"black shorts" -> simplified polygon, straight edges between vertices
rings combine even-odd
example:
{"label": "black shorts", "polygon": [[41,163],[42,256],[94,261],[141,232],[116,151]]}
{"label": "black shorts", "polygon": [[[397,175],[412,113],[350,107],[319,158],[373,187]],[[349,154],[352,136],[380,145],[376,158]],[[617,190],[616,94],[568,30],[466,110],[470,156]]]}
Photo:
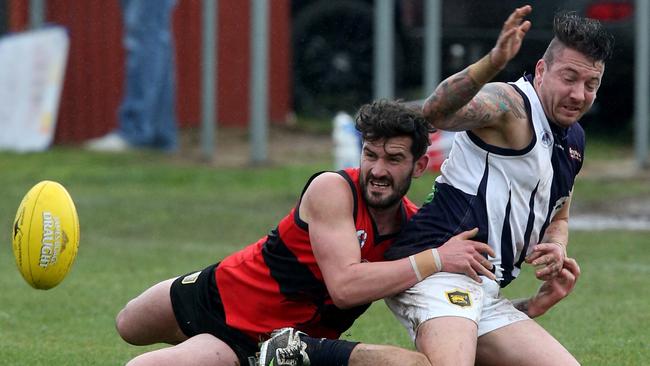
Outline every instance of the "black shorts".
{"label": "black shorts", "polygon": [[189,273],[176,279],[171,285],[170,294],[173,310],[179,326],[185,335],[189,337],[204,333],[209,333],[221,340],[233,349],[239,359],[241,365],[248,365],[248,357],[253,357],[258,351],[259,345],[242,332],[227,325],[224,310],[216,283],[214,272],[219,263],[209,266],[203,270]]}

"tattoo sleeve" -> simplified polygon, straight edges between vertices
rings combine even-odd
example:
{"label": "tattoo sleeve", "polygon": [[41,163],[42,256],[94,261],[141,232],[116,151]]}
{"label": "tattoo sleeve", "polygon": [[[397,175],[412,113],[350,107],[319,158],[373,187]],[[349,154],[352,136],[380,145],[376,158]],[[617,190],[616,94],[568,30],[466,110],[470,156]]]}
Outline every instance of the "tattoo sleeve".
{"label": "tattoo sleeve", "polygon": [[530,317],[531,316],[529,312],[529,299],[515,299],[517,300],[512,300],[512,303],[515,308],[520,311],[524,313]]}
{"label": "tattoo sleeve", "polygon": [[425,102],[425,108],[430,112],[428,116],[431,120],[443,120],[463,107],[477,94],[481,87],[469,76],[468,69],[466,69],[454,75],[453,75],[442,82]]}
{"label": "tattoo sleeve", "polygon": [[439,128],[458,131],[484,127],[501,119],[505,114],[510,113],[516,118],[527,118],[521,102],[513,97],[504,84],[500,83],[492,83],[486,84],[482,87],[471,79],[466,70],[445,80],[425,103],[425,114],[432,121],[438,121]]}

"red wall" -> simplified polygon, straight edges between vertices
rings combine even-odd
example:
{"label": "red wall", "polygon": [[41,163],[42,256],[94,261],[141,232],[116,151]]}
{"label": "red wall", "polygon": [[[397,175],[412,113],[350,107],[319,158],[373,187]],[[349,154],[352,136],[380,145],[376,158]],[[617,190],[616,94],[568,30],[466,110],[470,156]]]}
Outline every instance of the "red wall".
{"label": "red wall", "polygon": [[[121,10],[118,1],[92,0],[47,0],[46,22],[66,26],[70,36],[70,50],[57,123],[56,142],[77,142],[106,133],[115,127],[117,122],[117,111],[122,93],[124,72],[124,52],[122,46],[122,33]],[[218,0],[218,40],[217,101],[218,124],[247,126],[249,120],[250,16],[250,0]],[[177,81],[177,116],[181,126],[196,126],[200,123],[201,59],[201,0],[180,0],[174,15]],[[274,0],[270,2],[269,93],[269,115],[272,122],[283,122],[291,108],[290,103],[289,0]],[[15,31],[25,30],[28,19],[28,0],[9,0],[9,28]]]}

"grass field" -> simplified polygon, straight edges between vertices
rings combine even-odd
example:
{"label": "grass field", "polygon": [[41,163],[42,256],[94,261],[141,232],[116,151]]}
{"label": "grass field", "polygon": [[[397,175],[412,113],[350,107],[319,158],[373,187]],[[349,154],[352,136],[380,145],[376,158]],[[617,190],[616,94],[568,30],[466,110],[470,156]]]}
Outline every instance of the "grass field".
{"label": "grass field", "polygon": [[[118,365],[151,347],[134,347],[123,343],[113,328],[114,316],[127,301],[155,282],[205,266],[255,240],[271,229],[293,204],[307,177],[317,170],[330,168],[328,159],[308,165],[275,166],[271,168],[217,168],[195,163],[183,163],[163,155],[140,153],[113,155],[87,154],[75,149],[57,148],[43,154],[0,154],[0,225],[5,228],[5,245],[0,247],[0,365]],[[650,232],[572,232],[570,251],[580,262],[583,274],[575,293],[538,321],[567,347],[585,365],[645,365],[650,357],[650,295],[647,290],[650,273]],[[76,202],[81,222],[81,242],[78,257],[68,277],[56,288],[46,291],[33,290],[23,280],[16,269],[11,248],[11,224],[21,198],[32,185],[43,179],[57,180],[67,187]],[[345,336],[369,342],[390,343],[411,347],[406,331],[395,321],[382,302],[377,302]],[[650,197],[650,184],[644,180],[616,181],[593,181],[586,179],[578,184],[577,191],[583,201],[599,201],[617,194]],[[532,294],[539,285],[528,270],[505,291],[514,298]],[[431,180],[429,176],[415,182],[411,197],[419,203],[429,190]]]}

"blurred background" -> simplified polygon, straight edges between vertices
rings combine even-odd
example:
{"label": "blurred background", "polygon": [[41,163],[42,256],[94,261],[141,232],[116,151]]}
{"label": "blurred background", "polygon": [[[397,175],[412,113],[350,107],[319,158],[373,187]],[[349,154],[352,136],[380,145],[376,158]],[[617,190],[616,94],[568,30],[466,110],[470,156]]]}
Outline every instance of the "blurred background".
{"label": "blurred background", "polygon": [[[399,0],[389,2],[395,6],[394,17],[395,42],[394,51],[395,96],[409,100],[426,97],[431,91],[422,88],[428,84],[424,77],[425,65],[426,17],[429,6],[440,6],[440,46],[436,53],[441,79],[459,71],[486,54],[493,46],[507,15],[518,6],[533,4],[533,11],[529,18],[533,25],[518,55],[498,77],[498,81],[512,81],[527,73],[534,73],[535,64],[544,52],[552,36],[552,21],[554,13],[560,10],[575,10],[578,14],[600,20],[616,37],[616,53],[605,75],[604,82],[599,91],[597,104],[588,117],[590,128],[600,131],[629,133],[629,123],[632,117],[634,17],[634,1],[528,1],[497,0],[493,1],[447,0],[436,2],[421,0]],[[295,1],[291,2],[292,45],[293,107],[299,113],[311,114],[343,107],[349,109],[372,98],[373,62],[373,40],[369,35],[373,34],[373,1],[356,0],[350,1]],[[600,101],[607,102],[608,109],[604,107]]]}
{"label": "blurred background", "polygon": [[[394,0],[385,1],[357,0],[272,0],[264,3],[266,75],[262,74],[265,92],[261,123],[270,127],[304,125],[327,133],[332,127],[331,120],[339,110],[353,115],[357,107],[379,96],[412,100],[426,97],[435,83],[460,70],[486,53],[493,46],[505,17],[517,6],[530,2],[535,7],[530,19],[533,24],[520,53],[496,79],[503,81],[513,80],[526,73],[532,73],[550,38],[553,14],[560,9],[569,9],[601,21],[616,37],[615,57],[609,62],[595,105],[583,121],[588,134],[606,136],[631,144],[634,134],[634,84],[635,0],[530,1],[498,0]],[[0,0],[0,32],[11,34],[52,24],[64,26],[71,38],[53,144],[77,144],[108,133],[116,127],[118,109],[124,88],[124,51],[122,45],[123,24],[118,1],[80,0]],[[227,0],[212,1],[180,0],[173,14],[174,57],[176,76],[176,119],[182,133],[200,127],[202,122],[202,103],[209,103],[201,86],[205,81],[203,43],[208,36],[213,41],[216,59],[212,76],[216,92],[210,95],[216,114],[209,123],[221,127],[249,128],[254,118],[251,97],[254,85],[252,32],[255,1]],[[381,69],[376,53],[375,24],[387,20],[389,50],[388,68]],[[202,27],[206,9],[213,9],[214,31],[207,35]],[[389,84],[383,91],[377,91],[377,72],[384,72]],[[387,18],[378,19],[376,9],[388,6]],[[431,6],[437,9],[432,19],[429,15]],[[200,136],[183,144],[198,143]]]}

